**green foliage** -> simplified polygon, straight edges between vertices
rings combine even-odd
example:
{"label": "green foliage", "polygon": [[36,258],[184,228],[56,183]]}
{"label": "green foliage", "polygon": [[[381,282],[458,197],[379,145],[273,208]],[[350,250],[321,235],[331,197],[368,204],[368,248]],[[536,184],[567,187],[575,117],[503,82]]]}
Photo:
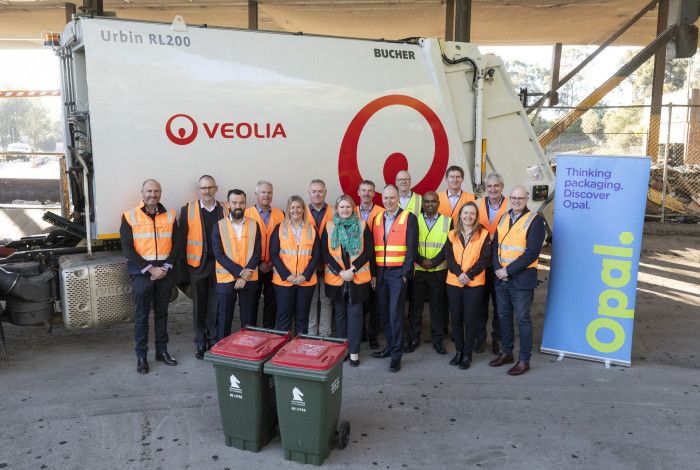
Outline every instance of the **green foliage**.
{"label": "green foliage", "polygon": [[0,144],[4,147],[11,143],[26,139],[34,150],[52,151],[56,143],[61,140],[60,122],[50,120],[48,109],[36,98],[13,98],[0,100]]}

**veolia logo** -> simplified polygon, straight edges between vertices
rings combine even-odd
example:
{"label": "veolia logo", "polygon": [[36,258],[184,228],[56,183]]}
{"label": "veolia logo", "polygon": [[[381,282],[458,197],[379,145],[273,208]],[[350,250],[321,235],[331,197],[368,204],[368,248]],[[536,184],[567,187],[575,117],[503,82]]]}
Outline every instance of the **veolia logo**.
{"label": "veolia logo", "polygon": [[[193,118],[185,114],[175,114],[167,122],[165,128],[167,137],[174,143],[178,145],[187,145],[194,141],[198,133],[198,128],[196,123]],[[173,127],[176,127],[176,133],[173,132]],[[190,129],[188,134],[187,126]],[[178,127],[183,125],[187,127]]]}
{"label": "veolia logo", "polygon": [[240,388],[240,382],[235,375],[232,374],[230,377],[230,383],[232,388]]}
{"label": "veolia logo", "polygon": [[[389,95],[374,100],[369,103],[358,112],[349,125],[341,144],[338,163],[339,177],[342,189],[347,194],[355,194],[360,182],[364,179],[360,173],[357,155],[359,141],[364,128],[371,117],[384,108],[392,106],[403,106],[411,108],[420,113],[427,122],[432,131],[434,142],[434,152],[431,164],[426,175],[411,189],[420,194],[437,189],[441,182],[449,160],[449,149],[448,140],[445,129],[436,113],[427,105],[418,99],[404,95]],[[393,183],[396,175],[399,171],[408,169],[408,161],[404,154],[396,152],[389,155],[384,163],[383,172],[384,179],[388,183]],[[374,203],[381,204],[381,193],[377,192]]]}
{"label": "veolia logo", "polygon": [[294,387],[292,391],[293,397],[293,401],[301,402],[305,401],[303,399],[304,395],[301,391],[301,390],[296,387]]}

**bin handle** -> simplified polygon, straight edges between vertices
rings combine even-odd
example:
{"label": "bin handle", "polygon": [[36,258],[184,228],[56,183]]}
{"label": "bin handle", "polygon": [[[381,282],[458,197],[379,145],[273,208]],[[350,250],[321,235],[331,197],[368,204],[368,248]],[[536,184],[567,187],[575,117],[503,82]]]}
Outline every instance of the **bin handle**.
{"label": "bin handle", "polygon": [[348,340],[345,338],[336,338],[332,337],[322,336],[303,334],[299,334],[296,338],[305,339],[309,339],[325,341],[331,342],[339,344],[348,344]]}
{"label": "bin handle", "polygon": [[247,326],[243,328],[242,329],[242,330],[246,330],[262,332],[274,334],[291,337],[291,333],[290,331],[280,330],[270,329],[259,327]]}

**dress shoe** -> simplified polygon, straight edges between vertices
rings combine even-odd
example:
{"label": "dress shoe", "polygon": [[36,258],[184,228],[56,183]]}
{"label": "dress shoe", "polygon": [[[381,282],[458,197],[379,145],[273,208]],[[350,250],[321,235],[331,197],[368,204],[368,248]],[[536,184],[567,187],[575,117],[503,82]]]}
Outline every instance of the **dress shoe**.
{"label": "dress shoe", "polygon": [[380,359],[387,358],[390,356],[390,351],[387,347],[386,349],[372,353],[372,357]]}
{"label": "dress shoe", "polygon": [[140,374],[146,374],[149,372],[149,368],[148,363],[146,358],[138,358],[137,361],[137,372]]}
{"label": "dress shoe", "polygon": [[350,366],[353,367],[358,367],[360,363],[359,359],[355,360],[350,359],[349,362]]}
{"label": "dress shoe", "polygon": [[485,344],[482,342],[480,342],[476,344],[473,351],[476,353],[483,353],[485,350]]}
{"label": "dress shoe", "polygon": [[443,355],[447,353],[447,351],[443,343],[442,342],[438,342],[434,344],[433,347],[438,354]]}
{"label": "dress shoe", "polygon": [[499,367],[505,364],[513,363],[514,362],[514,358],[512,354],[501,354],[495,359],[489,362],[489,366],[494,367]]}
{"label": "dress shoe", "polygon": [[530,368],[529,363],[522,361],[518,361],[512,368],[508,370],[507,374],[512,376],[516,376],[521,375],[528,371],[529,371]]}
{"label": "dress shoe", "polygon": [[196,351],[195,355],[196,359],[201,360],[202,360],[207,349],[205,348],[207,347],[200,347],[202,348],[197,348]]}
{"label": "dress shoe", "polygon": [[492,350],[493,354],[498,355],[500,354],[501,350],[501,342],[498,340],[493,340],[492,345]]}
{"label": "dress shoe", "polygon": [[156,356],[155,357],[157,361],[165,362],[163,363],[166,365],[171,366],[175,366],[177,365],[177,361],[166,351],[164,352],[156,352]]}
{"label": "dress shoe", "polygon": [[379,349],[380,345],[376,336],[369,335],[369,345],[371,350]]}
{"label": "dress shoe", "polygon": [[401,367],[401,361],[400,359],[391,360],[389,370],[394,373],[400,371]]}
{"label": "dress shoe", "polygon": [[465,356],[459,364],[459,369],[464,370],[468,369],[470,367],[471,363],[471,358]]}
{"label": "dress shoe", "polygon": [[415,351],[419,346],[420,344],[420,340],[411,340],[406,346],[404,350],[405,353],[411,353]]}
{"label": "dress shoe", "polygon": [[457,352],[453,358],[451,360],[449,364],[455,366],[459,365],[462,361],[463,359],[463,355],[461,352]]}

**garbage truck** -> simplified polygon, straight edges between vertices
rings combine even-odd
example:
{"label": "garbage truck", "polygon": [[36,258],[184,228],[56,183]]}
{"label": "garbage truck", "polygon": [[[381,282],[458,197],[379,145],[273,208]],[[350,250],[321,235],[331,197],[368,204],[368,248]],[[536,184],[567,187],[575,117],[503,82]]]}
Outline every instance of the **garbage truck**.
{"label": "garbage truck", "polygon": [[66,190],[71,205],[68,218],[47,212],[45,218],[57,227],[47,234],[16,240],[0,247],[0,291],[9,321],[21,325],[46,324],[59,311],[67,328],[97,327],[130,320],[134,306],[118,236],[121,214],[139,202],[142,182],[151,177],[162,183],[162,204],[175,209],[196,198],[197,179],[204,174],[214,175],[221,189],[241,188],[251,196],[258,179],[274,183],[274,204],[282,206],[292,194],[304,195],[312,178],[326,182],[330,202],[343,193],[355,196],[361,180],[372,179],[380,190],[405,168],[412,174],[414,191],[445,190],[445,170],[453,164],[465,169],[464,191],[483,194],[485,176],[494,170],[504,177],[507,191],[517,183],[530,189],[530,210],[542,210],[553,194],[554,176],[499,56],[481,53],[475,45],[429,38],[413,38],[397,41],[347,38],[190,25],[178,16],[170,24],[103,17],[73,16],[55,48],[60,59],[65,143]]}

